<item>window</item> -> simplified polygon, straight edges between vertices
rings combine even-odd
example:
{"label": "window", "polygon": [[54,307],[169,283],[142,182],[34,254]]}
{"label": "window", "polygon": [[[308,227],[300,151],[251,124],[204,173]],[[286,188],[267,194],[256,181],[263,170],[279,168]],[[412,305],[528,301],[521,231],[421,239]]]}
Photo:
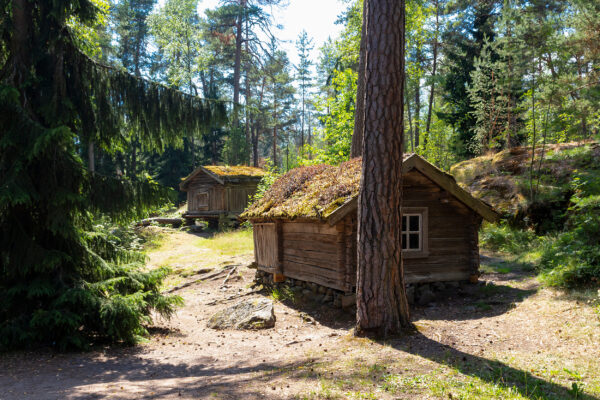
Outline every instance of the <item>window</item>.
{"label": "window", "polygon": [[428,256],[428,244],[429,240],[428,235],[428,207],[404,207],[402,210],[402,219],[401,240],[402,244],[403,258],[422,258]]}
{"label": "window", "polygon": [[420,251],[422,248],[422,214],[404,214],[402,217],[402,249],[409,251]]}

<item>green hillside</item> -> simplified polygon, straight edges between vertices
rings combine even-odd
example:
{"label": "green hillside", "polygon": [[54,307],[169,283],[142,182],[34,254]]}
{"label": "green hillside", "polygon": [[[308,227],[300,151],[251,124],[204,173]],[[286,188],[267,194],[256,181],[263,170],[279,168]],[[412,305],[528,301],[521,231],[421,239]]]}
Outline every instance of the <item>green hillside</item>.
{"label": "green hillside", "polygon": [[485,225],[481,235],[482,247],[511,254],[515,259],[528,263],[538,269],[543,280],[550,285],[598,287],[600,280],[600,143],[591,142],[554,144],[536,150],[532,168],[532,149],[522,147],[483,156],[459,163],[451,168],[451,172],[460,184],[495,207],[504,217],[500,225]]}

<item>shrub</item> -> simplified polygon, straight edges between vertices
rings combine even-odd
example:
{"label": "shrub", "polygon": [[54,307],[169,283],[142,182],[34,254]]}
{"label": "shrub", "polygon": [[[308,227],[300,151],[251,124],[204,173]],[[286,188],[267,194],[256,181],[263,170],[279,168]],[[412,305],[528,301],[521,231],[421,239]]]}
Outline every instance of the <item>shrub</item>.
{"label": "shrub", "polygon": [[528,250],[537,240],[535,233],[531,230],[523,230],[513,227],[506,223],[502,223],[500,224],[485,224],[482,230],[480,237],[482,247],[486,248],[492,251],[497,251],[515,254],[519,254]]}
{"label": "shrub", "polygon": [[0,283],[0,289],[3,294],[3,300],[0,304],[0,349],[20,348],[38,345],[47,345],[62,349],[85,349],[95,342],[118,342],[131,345],[148,333],[143,325],[151,322],[150,314],[153,310],[163,317],[169,318],[176,307],[182,304],[180,296],[165,296],[160,293],[160,285],[170,270],[164,268],[143,272],[145,257],[140,251],[142,241],[131,228],[111,224],[109,220],[103,219],[89,231],[81,233],[82,244],[87,250],[86,268],[75,279],[70,271],[63,270],[57,279],[45,273],[57,260],[47,260],[47,265],[39,265],[39,270],[35,275],[22,272],[23,278],[11,279],[7,274]]}

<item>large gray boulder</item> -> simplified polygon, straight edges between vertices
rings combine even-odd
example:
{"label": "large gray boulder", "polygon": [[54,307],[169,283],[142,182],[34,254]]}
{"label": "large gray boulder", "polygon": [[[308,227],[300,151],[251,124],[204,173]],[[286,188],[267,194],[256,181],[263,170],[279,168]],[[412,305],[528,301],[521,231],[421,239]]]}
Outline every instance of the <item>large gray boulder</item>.
{"label": "large gray boulder", "polygon": [[210,328],[220,330],[225,329],[252,330],[272,328],[275,324],[276,319],[274,312],[273,301],[268,299],[261,298],[257,299],[251,299],[245,300],[232,306],[220,311],[212,316],[206,325]]}

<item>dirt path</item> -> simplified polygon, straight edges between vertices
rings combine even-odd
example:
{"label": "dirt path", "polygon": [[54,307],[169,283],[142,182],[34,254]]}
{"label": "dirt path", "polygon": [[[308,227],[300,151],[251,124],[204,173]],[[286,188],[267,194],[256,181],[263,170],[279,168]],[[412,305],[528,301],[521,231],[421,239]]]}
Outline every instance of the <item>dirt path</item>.
{"label": "dirt path", "polygon": [[[419,332],[400,339],[382,342],[353,338],[350,334],[353,323],[353,314],[319,305],[281,302],[275,304],[276,328],[263,331],[216,331],[206,328],[206,321],[215,312],[244,298],[261,297],[269,294],[252,292],[249,287],[254,271],[241,266],[223,288],[223,276],[194,283],[178,291],[187,303],[172,320],[157,323],[148,342],[133,348],[103,348],[89,353],[57,354],[50,351],[5,354],[0,357],[0,399],[97,399],[210,398],[223,399],[356,398],[527,398],[542,394],[549,398],[569,398],[574,388],[583,388],[589,398],[600,398],[600,380],[597,373],[600,368],[600,328],[592,309],[582,300],[572,299],[551,290],[539,290],[534,279],[518,268],[504,274],[490,273],[483,278],[495,284],[474,286],[427,307],[415,309],[412,315]],[[192,242],[198,238],[181,232],[170,232],[171,245],[151,256],[151,264],[159,265],[182,250],[199,257],[214,253],[198,249]],[[246,254],[216,257],[216,268],[232,264],[248,265],[252,255]],[[199,265],[195,257],[177,260],[182,270],[188,271],[182,282],[194,282],[198,276],[188,273]],[[201,260],[201,265],[210,264],[210,260]]]}

